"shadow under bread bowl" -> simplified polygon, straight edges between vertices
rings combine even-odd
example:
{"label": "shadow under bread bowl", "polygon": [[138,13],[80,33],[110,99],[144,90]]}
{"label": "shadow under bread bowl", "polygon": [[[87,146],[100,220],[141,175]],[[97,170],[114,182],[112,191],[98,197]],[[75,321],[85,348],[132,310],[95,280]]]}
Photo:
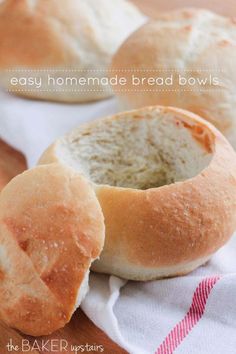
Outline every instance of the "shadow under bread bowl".
{"label": "shadow under bread bowl", "polygon": [[48,335],[60,328],[70,321],[72,315],[79,306],[88,289],[88,280],[90,264],[99,256],[104,244],[104,218],[99,204],[95,194],[89,183],[74,170],[69,167],[58,164],[52,164],[48,166],[38,166],[14,178],[3,190],[0,197],[0,319],[10,327],[17,329],[26,334],[34,336]]}
{"label": "shadow under bread bowl", "polygon": [[93,185],[104,214],[106,231],[105,245],[100,259],[93,263],[92,270],[135,280],[147,280],[183,274],[187,273],[204,263],[228,240],[236,228],[236,154],[231,146],[219,131],[209,123],[189,112],[174,108],[157,106],[126,112],[81,126],[68,135],[55,142],[44,154],[39,163],[62,162],[85,176]]}

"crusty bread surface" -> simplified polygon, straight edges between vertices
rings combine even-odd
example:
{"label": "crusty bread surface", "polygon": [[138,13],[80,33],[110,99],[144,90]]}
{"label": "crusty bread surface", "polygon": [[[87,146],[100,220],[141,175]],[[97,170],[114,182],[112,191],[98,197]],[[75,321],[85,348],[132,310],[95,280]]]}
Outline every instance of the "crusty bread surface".
{"label": "crusty bread surface", "polygon": [[[0,4],[0,81],[4,87],[17,94],[34,98],[57,101],[70,102],[83,102],[101,99],[111,96],[112,92],[108,85],[104,86],[96,81],[94,85],[80,84],[74,79],[95,77],[100,79],[107,76],[107,70],[110,64],[112,56],[126,38],[147,20],[133,4],[125,0],[52,0],[48,1],[44,0],[3,0]],[[39,87],[27,81],[26,85],[11,82],[11,78],[32,78],[43,79]],[[59,79],[58,83],[52,79]]]}
{"label": "crusty bread surface", "polygon": [[[191,111],[212,123],[225,134],[234,147],[236,147],[236,120],[235,116],[236,106],[235,90],[236,86],[236,73],[235,69],[236,55],[236,22],[234,18],[223,17],[205,9],[182,9],[164,14],[160,14],[156,20],[148,23],[139,29],[128,38],[118,50],[113,59],[111,67],[111,74],[127,78],[127,85],[123,87],[119,84],[113,87],[114,91],[119,97],[123,108],[130,109],[157,104],[177,107]],[[142,80],[150,77],[159,78],[159,84],[151,85],[146,81],[133,85],[132,75]],[[172,84],[164,82],[160,81],[172,76]],[[179,80],[179,77],[189,79],[189,84]]]}
{"label": "crusty bread surface", "polygon": [[104,224],[102,212],[94,191],[86,180],[68,166],[57,164],[52,164],[48,166],[39,166],[16,177],[1,191],[0,202],[0,318],[9,326],[17,329],[26,334],[36,336],[47,335],[62,327],[67,323],[87,292],[89,268],[94,259],[98,257],[102,249],[104,241]]}
{"label": "crusty bread surface", "polygon": [[47,150],[40,160],[40,164],[60,161],[70,166],[90,180],[93,184],[105,217],[106,235],[105,246],[99,260],[94,263],[92,269],[99,272],[114,274],[128,279],[145,280],[188,273],[205,262],[229,239],[236,228],[236,154],[228,142],[219,131],[206,121],[189,112],[169,107],[150,107],[126,112],[81,126],[70,134],[58,140]]}

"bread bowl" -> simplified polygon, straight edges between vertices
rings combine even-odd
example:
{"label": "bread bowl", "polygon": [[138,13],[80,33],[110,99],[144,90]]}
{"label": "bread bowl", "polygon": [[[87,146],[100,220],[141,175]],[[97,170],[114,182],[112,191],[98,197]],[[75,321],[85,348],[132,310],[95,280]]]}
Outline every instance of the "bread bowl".
{"label": "bread bowl", "polygon": [[[119,98],[122,108],[129,109],[158,104],[172,106],[191,111],[212,123],[228,138],[232,145],[236,148],[236,121],[235,117],[236,105],[235,93],[236,87],[236,72],[235,68],[236,56],[236,19],[220,16],[206,9],[181,9],[159,15],[156,20],[146,24],[131,35],[122,45],[114,56],[111,67],[111,74],[127,78],[128,84],[124,87],[119,84],[113,87],[114,91]],[[172,76],[173,80],[171,85],[151,85],[146,82],[133,85],[131,78],[132,74],[139,79],[153,77],[159,77],[164,78]],[[179,75],[183,79],[179,81]]]}
{"label": "bread bowl", "polygon": [[81,126],[68,135],[55,142],[44,154],[40,160],[39,164],[47,164],[55,162],[62,162],[85,176],[93,185],[104,214],[106,231],[105,245],[100,259],[91,266],[94,271],[111,274],[134,280],[148,280],[188,273],[208,260],[230,237],[236,228],[236,154],[231,146],[219,131],[209,123],[189,112],[175,108],[157,106],[121,113],[115,116],[102,119]]}
{"label": "bread bowl", "polygon": [[88,289],[88,278],[90,265],[100,254],[104,241],[104,222],[102,213],[94,191],[86,180],[69,167],[58,164],[52,164],[48,166],[39,166],[20,175],[13,179],[3,190],[0,197],[0,319],[10,327],[17,329],[26,334],[36,336],[47,335],[64,326],[70,319],[73,313],[80,304]]}
{"label": "bread bowl", "polygon": [[[112,92],[109,87],[96,84],[79,84],[77,79],[93,77],[100,79],[107,76],[107,69],[110,64],[112,56],[121,44],[129,35],[146,21],[146,17],[131,3],[126,0],[115,0],[111,1],[103,0],[52,0],[48,1],[36,0],[2,0],[0,4],[0,77],[2,85],[11,92],[20,95],[47,100],[69,102],[83,102],[101,99],[111,96]],[[66,83],[67,78],[73,80]],[[24,84],[24,78],[26,78],[26,84]]]}

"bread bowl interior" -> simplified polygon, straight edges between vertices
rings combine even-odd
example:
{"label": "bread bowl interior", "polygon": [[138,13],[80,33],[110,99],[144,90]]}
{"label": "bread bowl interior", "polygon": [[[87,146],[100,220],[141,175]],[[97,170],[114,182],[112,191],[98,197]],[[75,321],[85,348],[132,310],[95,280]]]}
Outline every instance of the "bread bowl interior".
{"label": "bread bowl interior", "polygon": [[210,162],[213,154],[214,144],[211,133],[207,127],[194,121],[189,122],[169,112],[165,113],[156,109],[144,114],[135,114],[131,112],[127,114],[119,115],[112,119],[108,118],[96,121],[88,126],[81,127],[66,139],[57,152],[61,159],[81,172],[95,184],[137,189],[143,190],[162,186],[191,178],[199,174]]}

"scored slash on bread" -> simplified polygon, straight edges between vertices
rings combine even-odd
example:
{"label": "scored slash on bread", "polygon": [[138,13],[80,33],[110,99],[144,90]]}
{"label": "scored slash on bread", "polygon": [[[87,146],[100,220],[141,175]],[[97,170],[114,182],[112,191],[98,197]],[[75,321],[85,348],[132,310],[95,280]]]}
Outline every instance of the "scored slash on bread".
{"label": "scored slash on bread", "polygon": [[[107,78],[107,71],[114,53],[126,38],[146,21],[146,17],[130,2],[125,0],[52,0],[48,1],[34,0],[2,0],[0,4],[0,80],[2,85],[11,92],[20,95],[33,98],[63,102],[85,102],[102,99],[112,96],[112,91],[109,86],[100,84],[95,80],[95,84],[79,84],[78,79],[97,78],[99,82],[103,77]],[[25,85],[19,84],[22,77],[27,79]],[[11,78],[14,78],[14,84],[12,84]]]}
{"label": "scored slash on bread", "polygon": [[[110,69],[111,76],[125,77],[128,83],[124,88],[120,83],[112,88],[118,97],[122,106],[128,109],[132,109],[157,104],[177,107],[191,111],[212,123],[227,137],[234,147],[236,147],[236,121],[235,117],[236,105],[235,93],[236,87],[236,73],[235,69],[236,55],[236,23],[235,18],[224,17],[204,9],[187,8],[159,14],[155,20],[146,24],[130,35],[114,55]],[[144,85],[132,85],[132,75],[140,79],[144,78],[164,78],[172,76],[173,85],[149,85],[146,80]],[[179,76],[185,79],[191,78],[190,83],[180,84]],[[126,68],[131,69],[126,72]]]}

